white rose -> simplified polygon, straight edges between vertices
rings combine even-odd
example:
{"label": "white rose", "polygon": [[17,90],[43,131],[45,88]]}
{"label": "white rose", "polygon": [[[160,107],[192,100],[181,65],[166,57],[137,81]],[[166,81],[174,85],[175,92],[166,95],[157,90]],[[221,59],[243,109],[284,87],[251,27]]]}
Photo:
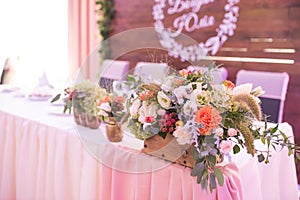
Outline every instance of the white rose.
{"label": "white rose", "polygon": [[197,110],[197,105],[196,103],[191,101],[187,101],[184,105],[183,108],[183,112],[184,114],[190,116],[188,115],[193,115]]}
{"label": "white rose", "polygon": [[156,118],[156,114],[158,109],[158,105],[157,104],[153,104],[147,105],[148,104],[144,101],[138,112],[139,116],[138,121],[142,123],[145,123],[146,117],[152,117]]}
{"label": "white rose", "polygon": [[138,99],[137,99],[133,101],[132,104],[129,109],[130,115],[133,119],[136,119],[138,116],[138,112],[139,108],[141,105],[141,101]]}
{"label": "white rose", "polygon": [[191,97],[190,100],[197,103],[198,107],[199,106],[207,105],[210,101],[210,93],[208,91],[204,91],[200,89],[195,89],[197,90],[194,90],[192,94],[191,93]]}
{"label": "white rose", "polygon": [[189,98],[190,96],[191,95],[187,92],[191,90],[191,89],[193,89],[188,86],[181,86],[175,89],[174,90],[174,94],[176,97],[179,104],[183,104],[184,102],[184,98]]}
{"label": "white rose", "polygon": [[157,99],[158,97],[158,101],[161,106],[162,107],[166,109],[169,109],[171,106],[171,101],[170,99],[164,92],[160,91],[159,93],[158,91]]}

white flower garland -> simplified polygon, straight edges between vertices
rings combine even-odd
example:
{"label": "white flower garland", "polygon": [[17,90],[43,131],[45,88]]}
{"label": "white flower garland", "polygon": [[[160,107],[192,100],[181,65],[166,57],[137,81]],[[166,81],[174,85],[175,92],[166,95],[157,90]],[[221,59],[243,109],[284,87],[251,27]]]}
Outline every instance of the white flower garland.
{"label": "white flower garland", "polygon": [[160,40],[160,44],[169,51],[169,55],[176,58],[180,57],[181,61],[193,61],[200,60],[210,52],[213,56],[217,53],[219,49],[227,40],[229,36],[233,36],[239,14],[238,15],[239,9],[238,4],[240,0],[227,0],[227,3],[224,7],[225,12],[223,21],[216,30],[216,35],[209,38],[203,43],[202,41],[197,45],[193,45],[184,47],[183,45],[176,42],[174,35],[172,32],[171,28],[166,29],[163,24],[164,14],[164,9],[166,6],[166,0],[155,0],[156,3],[153,7],[152,15],[155,21],[154,23],[154,27],[159,36]]}

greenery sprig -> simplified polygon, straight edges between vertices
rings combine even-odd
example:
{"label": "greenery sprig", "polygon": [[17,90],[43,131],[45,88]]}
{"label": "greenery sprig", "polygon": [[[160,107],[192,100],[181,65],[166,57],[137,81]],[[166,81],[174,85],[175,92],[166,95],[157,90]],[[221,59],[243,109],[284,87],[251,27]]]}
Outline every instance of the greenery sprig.
{"label": "greenery sprig", "polygon": [[114,0],[97,0],[96,3],[96,5],[100,6],[97,12],[99,16],[97,23],[99,31],[100,34],[102,38],[102,42],[99,52],[101,54],[102,60],[109,58],[111,51],[109,47],[108,39],[110,34],[113,29],[112,28],[112,21],[115,15]]}

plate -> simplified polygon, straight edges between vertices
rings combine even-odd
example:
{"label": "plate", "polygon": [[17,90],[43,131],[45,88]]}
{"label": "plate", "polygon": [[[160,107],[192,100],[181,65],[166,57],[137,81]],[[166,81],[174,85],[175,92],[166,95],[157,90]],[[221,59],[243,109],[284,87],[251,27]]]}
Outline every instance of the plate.
{"label": "plate", "polygon": [[42,96],[38,95],[28,95],[28,97],[26,97],[30,100],[35,101],[45,101],[49,100],[52,96],[53,95],[46,95]]}
{"label": "plate", "polygon": [[20,98],[25,97],[25,93],[19,90],[12,92],[12,94],[15,98],[16,97]]}
{"label": "plate", "polygon": [[0,85],[0,92],[5,93],[9,93],[17,90],[18,88],[14,86],[10,85],[7,85],[3,84],[5,85]]}

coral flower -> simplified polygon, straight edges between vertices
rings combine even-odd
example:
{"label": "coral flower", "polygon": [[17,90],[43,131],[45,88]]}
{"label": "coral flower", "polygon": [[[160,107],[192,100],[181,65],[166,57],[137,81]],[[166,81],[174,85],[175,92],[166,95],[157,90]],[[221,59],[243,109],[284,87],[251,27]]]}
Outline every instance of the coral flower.
{"label": "coral flower", "polygon": [[144,91],[140,94],[140,100],[143,101],[147,101],[145,100],[149,99],[153,97],[153,92],[152,92],[148,90]]}
{"label": "coral flower", "polygon": [[104,99],[98,102],[98,106],[101,106],[102,103],[106,103],[111,101],[111,97],[109,96],[105,96]]}
{"label": "coral flower", "polygon": [[222,83],[228,88],[228,89],[233,90],[234,86],[235,87],[234,83],[230,82],[232,81],[226,80]]}
{"label": "coral flower", "polygon": [[196,112],[195,121],[195,122],[200,123],[203,127],[204,128],[199,128],[199,134],[202,135],[210,135],[212,130],[218,128],[218,126],[221,122],[222,118],[219,113],[216,109],[210,106],[205,106]]}
{"label": "coral flower", "polygon": [[190,71],[186,69],[183,69],[179,71],[179,74],[184,77],[187,77]]}

